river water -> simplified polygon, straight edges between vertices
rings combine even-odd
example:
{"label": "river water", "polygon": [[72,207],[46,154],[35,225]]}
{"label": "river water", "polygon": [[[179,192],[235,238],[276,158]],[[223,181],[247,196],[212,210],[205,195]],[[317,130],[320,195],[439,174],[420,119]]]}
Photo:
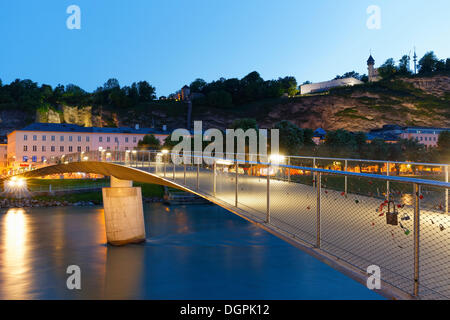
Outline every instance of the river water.
{"label": "river water", "polygon": [[[99,207],[73,207],[6,209],[0,212],[0,299],[238,299],[382,299],[378,295],[294,247],[246,221],[219,207],[211,205],[169,206],[158,203],[145,205],[145,217],[147,232],[147,240],[145,244],[114,247],[106,245],[103,209]],[[81,290],[68,290],[66,283],[69,276],[66,272],[69,265],[78,265],[81,271]]]}

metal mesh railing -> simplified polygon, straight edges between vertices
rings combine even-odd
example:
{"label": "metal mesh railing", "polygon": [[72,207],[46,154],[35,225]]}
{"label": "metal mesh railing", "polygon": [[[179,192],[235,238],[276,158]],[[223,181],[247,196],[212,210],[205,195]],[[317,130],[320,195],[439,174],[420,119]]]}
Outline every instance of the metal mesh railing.
{"label": "metal mesh railing", "polygon": [[[415,164],[410,166],[421,167],[431,175],[417,180],[417,171],[407,175],[408,164],[400,163],[378,164],[376,171],[370,161],[342,159],[320,159],[308,157],[291,157],[277,165],[246,161],[239,162],[221,159],[211,159],[213,164],[194,164],[192,156],[187,164],[174,164],[169,154],[145,151],[103,154],[95,153],[84,156],[97,161],[108,161],[134,167],[177,183],[201,194],[221,201],[231,208],[236,206],[250,219],[264,223],[347,263],[366,273],[368,266],[375,265],[380,267],[383,281],[413,296],[424,299],[450,299],[450,218],[448,210],[450,184],[446,182],[448,166],[430,165],[429,172],[425,165]],[[83,161],[83,156],[71,155],[64,161]],[[395,175],[392,170],[393,165],[406,166]],[[359,167],[356,171],[351,161],[355,161]]]}

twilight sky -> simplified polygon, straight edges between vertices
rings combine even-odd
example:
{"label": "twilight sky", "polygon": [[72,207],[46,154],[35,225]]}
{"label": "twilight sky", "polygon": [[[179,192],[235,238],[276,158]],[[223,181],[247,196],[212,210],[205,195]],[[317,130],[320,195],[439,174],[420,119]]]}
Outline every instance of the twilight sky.
{"label": "twilight sky", "polygon": [[[351,70],[366,74],[366,61],[371,50],[378,66],[390,57],[398,59],[416,46],[419,57],[433,49],[439,58],[450,57],[450,1],[446,0],[341,0],[318,0],[314,1],[294,0],[102,0],[47,0],[33,1],[15,0],[0,2],[1,47],[0,52],[0,77],[5,85],[18,77],[52,85],[74,83],[89,91],[94,90],[109,78],[116,77],[122,85],[130,85],[133,81],[146,80],[156,87],[158,95],[168,95],[199,77],[209,81],[220,78],[241,77],[256,69],[265,80],[288,75],[295,76],[300,84],[305,81],[324,81]],[[66,27],[67,9],[72,4],[81,8],[81,30],[70,30]],[[370,29],[365,25],[370,15],[365,11],[371,4],[381,7],[381,29]]]}

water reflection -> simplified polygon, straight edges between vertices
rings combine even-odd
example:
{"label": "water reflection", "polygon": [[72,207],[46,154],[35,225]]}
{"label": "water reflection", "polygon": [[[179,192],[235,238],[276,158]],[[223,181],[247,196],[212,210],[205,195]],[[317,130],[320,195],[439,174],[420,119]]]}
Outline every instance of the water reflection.
{"label": "water reflection", "polygon": [[[103,209],[97,207],[91,208],[64,207],[58,208],[32,208],[11,210],[0,216],[0,298],[5,299],[228,299],[275,299],[380,298],[376,294],[293,247],[219,207],[207,205],[179,206],[168,207],[161,204],[149,204],[145,206],[147,240],[145,244],[114,247],[106,245]],[[71,291],[66,288],[67,267],[73,264],[80,266],[82,275],[80,291]],[[321,290],[326,285],[327,291]]]}
{"label": "water reflection", "polygon": [[9,209],[5,215],[2,231],[3,239],[2,254],[0,259],[1,263],[1,273],[8,276],[2,277],[1,281],[4,293],[0,295],[14,299],[30,298],[33,297],[29,294],[28,287],[33,279],[29,276],[30,266],[28,259],[27,239],[28,233],[28,217],[23,209]]}

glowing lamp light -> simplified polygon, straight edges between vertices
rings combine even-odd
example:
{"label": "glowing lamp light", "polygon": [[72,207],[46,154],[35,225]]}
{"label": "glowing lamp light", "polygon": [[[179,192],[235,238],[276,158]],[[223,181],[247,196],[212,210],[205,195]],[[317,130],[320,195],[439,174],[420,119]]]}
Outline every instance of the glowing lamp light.
{"label": "glowing lamp light", "polygon": [[85,161],[87,161],[89,158],[86,156],[84,156],[83,159]]}
{"label": "glowing lamp light", "polygon": [[232,161],[228,160],[217,160],[216,163],[222,165],[232,165],[233,163]]}
{"label": "glowing lamp light", "polygon": [[135,150],[133,150],[132,153],[135,154],[138,152]]}
{"label": "glowing lamp light", "polygon": [[161,157],[162,155],[163,157],[163,153],[159,152],[161,153],[157,153],[157,156]]}
{"label": "glowing lamp light", "polygon": [[164,154],[168,154],[170,152],[166,149],[162,149],[164,150],[160,151]]}
{"label": "glowing lamp light", "polygon": [[270,157],[270,161],[273,163],[281,163],[285,161],[285,156],[277,154],[272,154]]}

